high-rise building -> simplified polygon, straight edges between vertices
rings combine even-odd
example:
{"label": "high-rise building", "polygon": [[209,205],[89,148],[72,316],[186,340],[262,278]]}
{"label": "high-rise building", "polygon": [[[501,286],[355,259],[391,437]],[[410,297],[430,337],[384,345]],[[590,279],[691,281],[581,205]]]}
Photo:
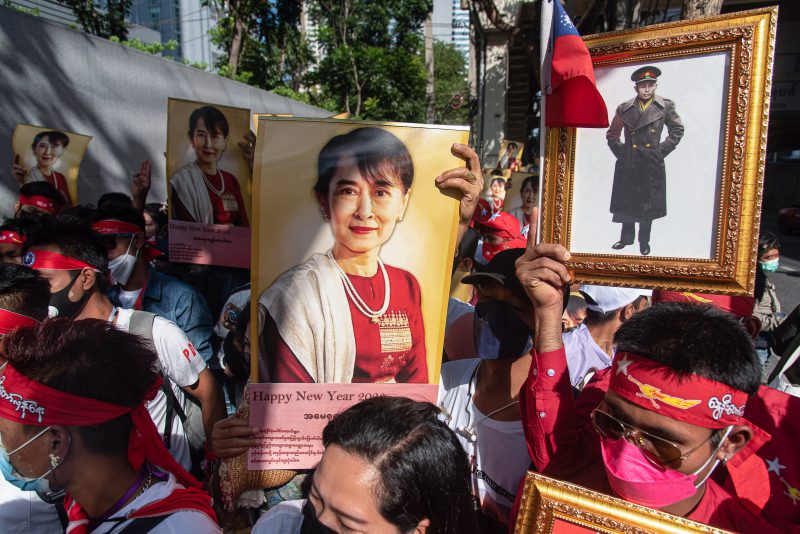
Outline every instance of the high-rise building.
{"label": "high-rise building", "polygon": [[470,39],[469,11],[461,8],[461,0],[434,0],[432,22],[434,39],[443,42],[455,44],[465,57],[468,55]]}

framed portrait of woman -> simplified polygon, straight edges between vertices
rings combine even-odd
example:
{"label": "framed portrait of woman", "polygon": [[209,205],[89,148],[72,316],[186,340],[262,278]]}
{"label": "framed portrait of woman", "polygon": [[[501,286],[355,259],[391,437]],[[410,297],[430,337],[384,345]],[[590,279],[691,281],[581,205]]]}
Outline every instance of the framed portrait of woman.
{"label": "framed portrait of woman", "polygon": [[78,203],[78,190],[77,185],[80,163],[93,137],[60,129],[24,124],[17,124],[12,137],[12,148],[14,156],[14,164],[25,170],[17,177],[21,186],[29,182],[42,181],[49,182],[63,196],[65,206],[71,206]]}
{"label": "framed portrait of woman", "polygon": [[450,151],[453,143],[467,144],[468,128],[356,122],[332,119],[260,118],[255,159],[252,257],[253,318],[258,334],[253,337],[252,375],[252,382],[327,383],[438,384],[447,299],[458,220],[458,201],[435,188],[434,177],[460,164]]}
{"label": "framed portrait of woman", "polygon": [[249,264],[251,201],[251,168],[239,143],[250,130],[250,110],[169,98],[168,103],[167,161],[167,185],[169,201],[170,237],[170,260],[178,262],[219,265],[247,268]]}

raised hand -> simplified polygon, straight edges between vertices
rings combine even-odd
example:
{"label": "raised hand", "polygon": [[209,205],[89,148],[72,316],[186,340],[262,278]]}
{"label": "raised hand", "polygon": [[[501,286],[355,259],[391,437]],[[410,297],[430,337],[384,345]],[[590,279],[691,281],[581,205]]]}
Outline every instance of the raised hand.
{"label": "raised hand", "polygon": [[258,446],[260,442],[255,437],[257,433],[257,429],[250,427],[248,420],[243,418],[233,416],[217,421],[214,425],[211,437],[211,448],[213,452],[219,459],[223,459],[237,456],[246,452],[248,448]]}
{"label": "raised hand", "polygon": [[137,172],[133,174],[131,184],[131,194],[134,206],[139,210],[143,210],[146,203],[146,199],[151,185],[151,162],[148,160],[144,160]]}

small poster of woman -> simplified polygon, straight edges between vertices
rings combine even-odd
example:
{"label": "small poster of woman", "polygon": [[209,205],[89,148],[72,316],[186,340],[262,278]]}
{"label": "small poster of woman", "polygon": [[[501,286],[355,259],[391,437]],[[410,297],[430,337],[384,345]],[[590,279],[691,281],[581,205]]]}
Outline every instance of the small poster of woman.
{"label": "small poster of woman", "polygon": [[[249,110],[199,102],[169,99],[168,104],[167,164],[170,221],[182,223],[170,225],[170,258],[176,261],[246,267],[249,233],[250,221],[251,168],[242,145],[247,142],[251,115]],[[244,258],[244,264],[231,260]]]}
{"label": "small poster of woman", "polygon": [[75,205],[78,201],[77,181],[81,161],[93,137],[54,128],[21,124],[17,124],[12,137],[13,163],[12,171],[21,186],[27,183],[37,181],[48,181],[62,195],[66,206]]}
{"label": "small poster of woman", "polygon": [[458,218],[458,202],[435,188],[434,179],[444,171],[464,164],[449,151],[453,143],[467,144],[468,129],[462,127],[397,125],[322,119],[261,118],[259,125],[254,181],[253,290],[258,299],[257,316],[259,331],[258,381],[337,383],[437,383],[442,351],[444,320]]}
{"label": "small poster of woman", "polygon": [[508,140],[504,140],[499,151],[497,168],[504,171],[511,171],[513,172],[521,170],[521,160],[524,147],[524,144],[517,141]]}

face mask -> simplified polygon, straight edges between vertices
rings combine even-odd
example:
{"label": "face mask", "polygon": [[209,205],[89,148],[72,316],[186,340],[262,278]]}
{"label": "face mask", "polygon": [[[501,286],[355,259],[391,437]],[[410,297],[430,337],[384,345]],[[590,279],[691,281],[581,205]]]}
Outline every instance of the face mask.
{"label": "face mask", "polygon": [[488,264],[489,260],[485,258],[483,249],[484,247],[484,241],[482,237],[478,241],[478,242],[474,256],[474,260],[480,264],[484,265]]}
{"label": "face mask", "polygon": [[109,261],[108,265],[111,276],[115,284],[125,285],[128,281],[136,264],[138,257],[139,251],[138,248],[135,255],[129,254],[134,238],[132,235],[128,248],[125,253]]}
{"label": "face mask", "polygon": [[49,317],[60,317],[73,318],[78,315],[84,306],[90,295],[90,292],[84,292],[83,296],[76,302],[69,299],[69,293],[80,273],[80,271],[74,275],[69,283],[63,289],[51,294],[49,301]]}
{"label": "face mask", "polygon": [[760,260],[759,264],[764,272],[774,272],[778,270],[779,264],[779,258],[775,258],[777,259],[761,262]]}
{"label": "face mask", "polygon": [[[651,508],[660,509],[691,497],[715,469],[719,461],[716,454],[732,428],[728,427],[718,446],[709,457],[694,473],[685,474],[673,469],[661,469],[649,461],[637,446],[633,445],[624,438],[615,441],[601,440],[602,455],[609,483],[614,492],[620,497],[630,502]],[[713,459],[715,464],[703,480],[697,481],[697,474],[707,467]]]}
{"label": "face mask", "polygon": [[303,508],[303,520],[300,534],[337,534],[337,532],[322,524],[317,517],[316,511],[312,505],[310,500],[307,500]]}
{"label": "face mask", "polygon": [[48,426],[26,442],[11,452],[6,452],[5,448],[0,443],[0,471],[7,482],[23,491],[36,491],[46,495],[52,493],[50,487],[49,482],[45,477],[54,471],[57,465],[53,467],[40,476],[35,478],[22,476],[11,463],[9,457],[21,450],[47,432],[52,427]]}
{"label": "face mask", "polygon": [[529,353],[533,346],[530,329],[518,316],[513,307],[502,301],[494,300],[476,304],[473,323],[473,331],[475,347],[478,355],[481,359],[515,359]]}

